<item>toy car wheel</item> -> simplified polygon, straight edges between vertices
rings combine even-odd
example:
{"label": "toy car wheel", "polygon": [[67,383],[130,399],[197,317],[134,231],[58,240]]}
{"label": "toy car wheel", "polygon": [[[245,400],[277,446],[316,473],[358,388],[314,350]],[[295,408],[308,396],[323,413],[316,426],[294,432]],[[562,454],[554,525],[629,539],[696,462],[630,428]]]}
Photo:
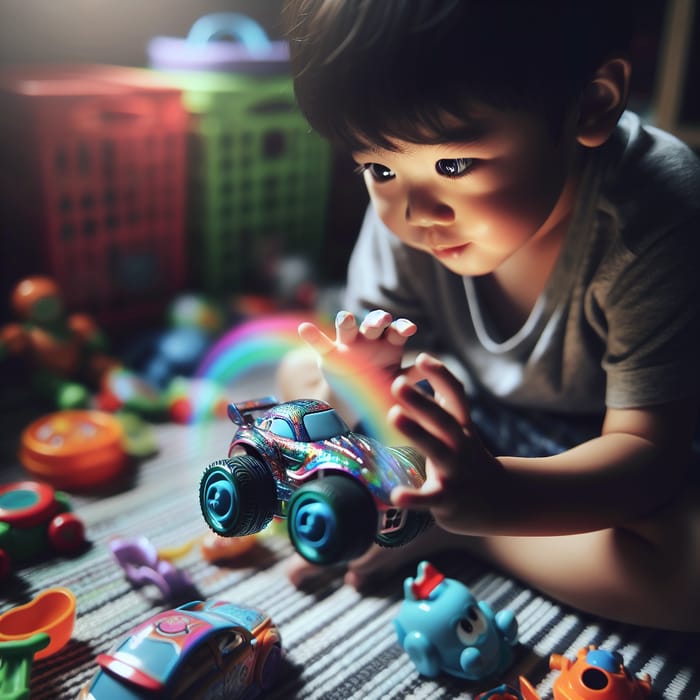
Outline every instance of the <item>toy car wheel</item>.
{"label": "toy car wheel", "polygon": [[72,513],[62,513],[53,518],[48,529],[49,542],[55,551],[61,554],[76,554],[82,549],[85,543],[85,537],[84,526],[81,520]]}
{"label": "toy car wheel", "polygon": [[372,542],[377,528],[377,511],[370,493],[359,483],[348,477],[335,475],[321,477],[302,486],[290,499],[288,517],[289,536],[295,549],[306,559],[312,563],[326,565],[354,558],[365,552]]}
{"label": "toy car wheel", "polygon": [[280,642],[276,642],[263,651],[263,656],[260,660],[257,675],[258,684],[263,691],[269,690],[275,683],[279,674],[282,655]]}
{"label": "toy car wheel", "polygon": [[252,455],[239,455],[234,457],[214,462],[207,467],[200,482],[200,505],[204,519],[214,532],[224,536],[231,537],[255,534],[266,527],[273,517],[275,501],[275,485],[271,472],[262,460]]}
{"label": "toy car wheel", "polygon": [[394,532],[378,533],[375,540],[380,546],[391,548],[405,545],[426,529],[434,521],[428,512],[406,511],[406,520],[403,527],[399,530]]}

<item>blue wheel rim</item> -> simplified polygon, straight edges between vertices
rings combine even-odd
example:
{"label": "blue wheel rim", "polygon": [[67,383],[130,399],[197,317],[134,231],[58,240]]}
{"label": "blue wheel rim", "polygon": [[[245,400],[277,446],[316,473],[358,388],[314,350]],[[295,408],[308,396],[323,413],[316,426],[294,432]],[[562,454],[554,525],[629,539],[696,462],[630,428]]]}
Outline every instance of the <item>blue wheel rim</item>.
{"label": "blue wheel rim", "polygon": [[321,558],[324,553],[334,546],[337,530],[336,514],[331,506],[323,501],[309,499],[297,507],[290,525],[290,531],[297,548],[303,556],[313,561]]}
{"label": "blue wheel rim", "polygon": [[205,484],[204,495],[207,516],[212,527],[219,531],[224,531],[235,523],[237,507],[237,498],[235,489],[232,483],[221,474],[212,474]]}

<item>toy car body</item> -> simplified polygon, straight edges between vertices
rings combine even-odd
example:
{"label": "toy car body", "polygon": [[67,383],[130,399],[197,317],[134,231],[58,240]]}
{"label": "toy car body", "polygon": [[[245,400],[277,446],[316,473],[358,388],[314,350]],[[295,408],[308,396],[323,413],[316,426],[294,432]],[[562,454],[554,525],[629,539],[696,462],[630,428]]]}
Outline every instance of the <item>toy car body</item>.
{"label": "toy car body", "polygon": [[96,657],[100,668],[80,693],[79,700],[138,700],[158,698],[170,700],[182,700],[195,697],[218,698],[253,698],[273,686],[279,671],[282,652],[279,632],[268,616],[254,609],[238,606],[228,602],[210,600],[193,602],[157,614],[136,627],[110,652]]}
{"label": "toy car body", "polygon": [[229,449],[229,458],[212,463],[205,470],[200,483],[200,504],[204,518],[214,532],[228,537],[253,534],[265,528],[274,516],[286,518],[291,541],[298,552],[314,564],[329,564],[359,556],[375,541],[384,546],[399,546],[416,536],[431,521],[428,514],[396,509],[390,503],[390,490],[399,485],[419,487],[425,480],[423,457],[410,447],[388,447],[376,440],[352,431],[333,408],[323,401],[305,399],[281,403],[270,397],[229,406],[229,416],[237,427]]}
{"label": "toy car body", "polygon": [[404,581],[404,600],[394,623],[399,642],[410,657],[420,674],[427,677],[437,677],[442,671],[454,676],[471,680],[481,680],[496,676],[507,668],[513,660],[512,648],[515,644],[518,630],[517,620],[511,610],[502,610],[495,614],[485,601],[477,601],[467,586],[457,580],[447,578],[428,562],[420,562],[416,579],[409,577]]}
{"label": "toy car body", "polygon": [[46,552],[54,551],[60,554],[76,554],[85,546],[84,525],[71,511],[71,506],[67,495],[42,482],[22,481],[0,485],[0,580],[9,574],[13,563],[28,561]]}
{"label": "toy car body", "polygon": [[[649,673],[640,678],[633,677],[625,667],[622,656],[617,652],[600,649],[593,645],[579,649],[575,662],[560,654],[551,654],[550,659],[550,669],[562,671],[554,682],[552,690],[554,700],[642,700],[651,696],[652,687]],[[520,688],[524,700],[540,700],[539,696],[527,679],[520,677]]]}

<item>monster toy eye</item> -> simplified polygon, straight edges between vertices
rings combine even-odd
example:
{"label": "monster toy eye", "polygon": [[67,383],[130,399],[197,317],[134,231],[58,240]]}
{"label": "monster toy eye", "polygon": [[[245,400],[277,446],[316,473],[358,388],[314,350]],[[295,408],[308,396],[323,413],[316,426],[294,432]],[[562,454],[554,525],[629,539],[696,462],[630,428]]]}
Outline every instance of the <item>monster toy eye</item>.
{"label": "monster toy eye", "polygon": [[470,158],[459,158],[455,159],[441,159],[436,162],[435,167],[437,173],[442,176],[452,178],[456,178],[461,176],[468,172],[472,167],[474,163],[474,160]]}
{"label": "monster toy eye", "polygon": [[476,605],[470,605],[467,609],[465,615],[458,620],[456,627],[457,636],[461,643],[467,645],[474,645],[487,626]]}

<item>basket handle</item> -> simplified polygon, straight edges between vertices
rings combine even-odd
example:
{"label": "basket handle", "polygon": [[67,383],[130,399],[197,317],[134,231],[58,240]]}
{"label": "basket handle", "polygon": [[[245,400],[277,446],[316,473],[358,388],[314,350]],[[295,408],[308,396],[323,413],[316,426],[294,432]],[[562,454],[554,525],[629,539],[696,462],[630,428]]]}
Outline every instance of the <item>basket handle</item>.
{"label": "basket handle", "polygon": [[245,48],[253,55],[264,54],[270,50],[271,43],[265,30],[254,20],[242,14],[230,12],[220,12],[202,16],[194,22],[186,38],[187,43],[194,45],[201,46],[219,38],[229,36],[242,43]]}

